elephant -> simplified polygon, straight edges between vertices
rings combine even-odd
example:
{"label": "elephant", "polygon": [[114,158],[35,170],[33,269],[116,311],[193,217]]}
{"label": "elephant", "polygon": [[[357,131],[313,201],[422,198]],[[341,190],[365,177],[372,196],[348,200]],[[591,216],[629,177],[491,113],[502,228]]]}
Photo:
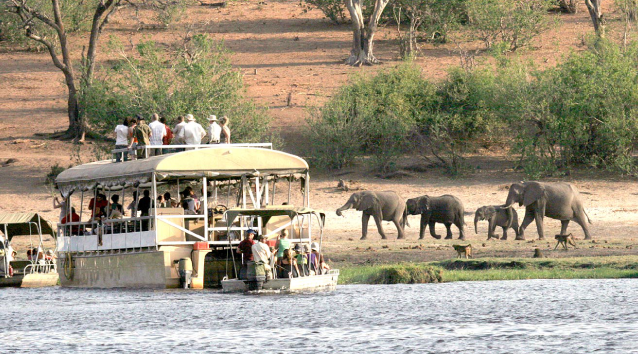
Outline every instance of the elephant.
{"label": "elephant", "polygon": [[409,199],[406,201],[408,215],[421,215],[419,239],[423,239],[426,225],[429,225],[430,235],[438,240],[442,236],[435,234],[435,223],[442,223],[446,226],[447,232],[446,239],[452,239],[451,224],[456,225],[460,232],[459,239],[465,240],[464,227],[464,208],[461,200],[454,196],[450,195],[445,195],[437,197],[432,197],[426,195],[415,198]]}
{"label": "elephant", "polygon": [[476,210],[474,219],[475,233],[478,234],[477,227],[478,221],[488,220],[489,224],[488,229],[488,240],[492,238],[499,239],[494,234],[496,226],[500,226],[504,232],[501,240],[507,240],[507,231],[510,227],[513,228],[518,240],[519,230],[518,213],[512,208],[504,208],[501,206],[482,206]]}
{"label": "elephant", "polygon": [[407,222],[407,212],[404,200],[395,191],[384,191],[380,192],[370,191],[360,191],[352,194],[346,203],[335,211],[338,216],[342,216],[342,211],[353,208],[362,212],[362,235],[361,240],[367,239],[367,229],[370,216],[374,218],[379,233],[383,239],[387,239],[382,226],[382,221],[393,221],[397,228],[398,232],[398,239],[403,239],[405,236],[404,229]]}
{"label": "elephant", "polygon": [[586,241],[592,238],[588,229],[588,223],[591,224],[589,217],[586,213],[578,191],[574,186],[568,183],[550,183],[544,182],[531,181],[525,182],[515,183],[510,186],[508,195],[504,207],[511,207],[514,203],[518,202],[520,207],[524,205],[526,209],[524,218],[520,227],[517,239],[524,240],[524,229],[535,219],[539,238],[544,240],[543,218],[546,216],[561,221],[561,236],[566,233],[569,222],[573,220],[581,226],[584,232]]}

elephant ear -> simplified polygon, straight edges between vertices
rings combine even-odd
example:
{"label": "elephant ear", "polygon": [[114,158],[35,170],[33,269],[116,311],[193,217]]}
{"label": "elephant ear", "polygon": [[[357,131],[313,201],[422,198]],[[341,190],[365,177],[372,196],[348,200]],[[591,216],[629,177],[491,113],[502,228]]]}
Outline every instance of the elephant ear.
{"label": "elephant ear", "polygon": [[492,206],[488,206],[490,207],[484,207],[484,214],[485,220],[489,220],[490,219],[495,215],[496,211],[494,207]]}
{"label": "elephant ear", "polygon": [[369,194],[362,196],[359,204],[357,208],[358,211],[362,211],[373,208],[379,204],[378,198],[376,196]]}
{"label": "elephant ear", "polygon": [[524,193],[523,198],[523,203],[526,207],[533,203],[537,201],[544,196],[545,192],[545,187],[538,183],[530,183],[525,185]]}
{"label": "elephant ear", "polygon": [[430,197],[423,197],[419,199],[417,205],[417,213],[420,214],[426,213],[431,207]]}

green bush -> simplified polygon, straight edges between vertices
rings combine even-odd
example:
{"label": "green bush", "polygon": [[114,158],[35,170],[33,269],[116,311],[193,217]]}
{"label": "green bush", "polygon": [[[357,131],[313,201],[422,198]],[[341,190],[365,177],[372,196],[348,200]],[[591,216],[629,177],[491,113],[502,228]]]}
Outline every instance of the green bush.
{"label": "green bush", "polygon": [[408,151],[410,146],[406,138],[415,130],[417,116],[432,103],[435,90],[433,85],[421,78],[420,70],[416,66],[406,64],[369,78],[359,75],[353,77],[348,85],[344,86],[324,107],[313,111],[308,121],[309,153],[317,165],[331,169],[339,169],[352,163],[358,156],[371,155],[373,166],[376,170],[387,172],[395,166],[396,159],[404,152]]}
{"label": "green bush", "polygon": [[125,118],[141,114],[146,117],[155,112],[172,120],[178,116],[192,113],[200,123],[205,123],[209,114],[224,115],[229,116],[233,142],[253,143],[277,139],[270,131],[270,118],[263,109],[244,97],[242,74],[231,66],[229,54],[222,44],[214,41],[205,35],[196,35],[181,49],[176,53],[160,48],[155,42],[149,41],[137,44],[135,56],[126,54],[118,43],[112,43],[113,50],[118,51],[122,59],[101,71],[90,88],[82,91],[81,108],[93,129],[103,134],[111,134],[113,127]]}
{"label": "green bush", "polygon": [[550,28],[552,24],[556,21],[557,17],[551,18],[547,15],[548,10],[554,6],[555,0],[468,0],[466,4],[470,25],[475,37],[484,42],[487,48],[491,48],[496,45],[501,50],[514,51],[519,48],[529,45],[532,40]]}

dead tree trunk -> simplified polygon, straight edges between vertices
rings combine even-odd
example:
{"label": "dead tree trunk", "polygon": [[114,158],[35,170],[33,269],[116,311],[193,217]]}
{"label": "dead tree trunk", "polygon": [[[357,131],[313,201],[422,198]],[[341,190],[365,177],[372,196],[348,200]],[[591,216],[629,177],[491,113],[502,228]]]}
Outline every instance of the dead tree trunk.
{"label": "dead tree trunk", "polygon": [[380,62],[373,56],[373,46],[374,36],[376,33],[379,19],[389,0],[375,0],[374,10],[366,26],[364,20],[362,12],[362,0],[346,0],[346,6],[350,14],[353,26],[353,45],[350,55],[345,63],[353,66],[372,65]]}
{"label": "dead tree trunk", "polygon": [[605,23],[602,12],[602,0],[585,0],[586,5],[588,9],[596,34],[600,37],[604,37],[605,31]]}

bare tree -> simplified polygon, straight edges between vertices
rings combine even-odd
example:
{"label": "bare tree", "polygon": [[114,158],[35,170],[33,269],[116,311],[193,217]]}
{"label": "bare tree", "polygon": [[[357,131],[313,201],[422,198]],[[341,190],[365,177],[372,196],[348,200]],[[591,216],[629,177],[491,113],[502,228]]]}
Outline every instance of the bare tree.
{"label": "bare tree", "polygon": [[87,7],[87,12],[81,14],[91,18],[91,23],[87,46],[82,48],[81,70],[79,75],[75,72],[71,56],[72,49],[69,45],[67,40],[69,32],[65,25],[65,6],[71,6],[84,3],[65,2],[60,0],[50,0],[50,8],[47,1],[35,0],[0,0],[0,8],[11,16],[4,18],[17,22],[26,37],[43,45],[50,55],[54,65],[63,73],[68,91],[67,111],[69,122],[68,130],[53,137],[73,139],[80,142],[84,140],[88,127],[79,105],[80,90],[91,85],[94,72],[100,36],[112,15],[121,8],[128,5],[149,8],[160,11],[164,11],[171,7],[180,5],[183,0],[104,0],[94,1],[94,5]]}
{"label": "bare tree", "polygon": [[[11,13],[16,15],[20,20],[25,36],[44,45],[48,51],[55,66],[63,72],[68,91],[67,112],[69,120],[68,130],[59,136],[63,138],[72,138],[80,141],[84,140],[87,127],[86,123],[79,111],[79,91],[77,76],[74,69],[67,40],[68,35],[63,20],[63,16],[60,0],[51,0],[51,13],[47,13],[40,2],[25,0],[10,0],[5,9]],[[95,63],[96,52],[101,32],[111,16],[121,5],[121,0],[102,0],[97,3],[94,11],[88,45],[88,50],[82,61],[84,69],[80,75],[84,84],[90,85]],[[49,34],[47,30],[53,30],[53,35]]]}
{"label": "bare tree", "polygon": [[375,0],[374,9],[366,25],[364,21],[362,10],[362,6],[363,0],[346,0],[346,6],[351,16],[353,27],[353,46],[349,58],[346,60],[346,64],[354,66],[367,65],[372,65],[380,62],[373,56],[373,42],[377,29],[379,20],[384,9],[390,0]]}
{"label": "bare tree", "polygon": [[605,23],[602,12],[602,0],[585,0],[586,5],[593,23],[593,25],[597,35],[604,38],[605,30]]}

